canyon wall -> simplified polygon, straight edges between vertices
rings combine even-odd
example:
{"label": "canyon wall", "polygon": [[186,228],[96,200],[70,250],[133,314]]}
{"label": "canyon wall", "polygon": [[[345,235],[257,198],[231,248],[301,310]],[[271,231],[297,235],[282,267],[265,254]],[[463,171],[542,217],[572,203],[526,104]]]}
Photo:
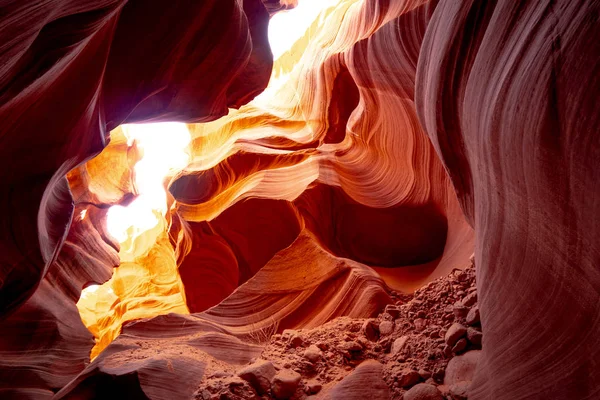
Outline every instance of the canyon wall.
{"label": "canyon wall", "polygon": [[[191,397],[204,373],[246,364],[261,353],[261,333],[316,327],[336,317],[366,318],[377,315],[390,300],[392,290],[409,292],[457,268],[465,268],[475,248],[479,301],[485,340],[470,399],[596,398],[600,391],[600,377],[594,361],[600,351],[598,310],[600,287],[598,225],[600,186],[599,105],[600,44],[596,43],[600,6],[592,1],[487,2],[465,1],[343,1],[326,9],[289,51],[273,61],[267,38],[268,15],[294,6],[294,2],[240,1],[177,2],[166,7],[159,1],[13,1],[0,5],[0,153],[1,171],[0,206],[5,211],[0,230],[0,395],[11,398],[91,398],[102,395],[153,398]],[[121,123],[186,121],[191,137],[191,165],[168,179],[169,209],[160,241],[165,257],[145,257],[145,264],[127,265],[119,258],[119,245],[105,230],[106,213],[111,205],[129,203],[136,197],[131,168],[141,155],[116,129]],[[128,301],[110,315],[111,333],[101,337],[106,322],[85,324],[113,307],[105,302],[81,316],[76,304],[85,285],[113,280],[123,287],[166,260],[176,266],[170,279],[179,291]],[[175,313],[138,320],[141,309]],[[89,363],[95,336],[102,345]],[[177,391],[164,390],[177,381]]]}

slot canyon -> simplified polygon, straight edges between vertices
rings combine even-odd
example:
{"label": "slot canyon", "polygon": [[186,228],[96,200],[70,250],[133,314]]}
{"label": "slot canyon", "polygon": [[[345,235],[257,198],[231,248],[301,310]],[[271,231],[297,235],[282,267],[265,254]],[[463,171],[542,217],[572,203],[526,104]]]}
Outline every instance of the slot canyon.
{"label": "slot canyon", "polygon": [[433,400],[600,399],[600,1],[589,0],[0,0],[0,325],[0,399],[64,399],[239,400],[248,399]]}

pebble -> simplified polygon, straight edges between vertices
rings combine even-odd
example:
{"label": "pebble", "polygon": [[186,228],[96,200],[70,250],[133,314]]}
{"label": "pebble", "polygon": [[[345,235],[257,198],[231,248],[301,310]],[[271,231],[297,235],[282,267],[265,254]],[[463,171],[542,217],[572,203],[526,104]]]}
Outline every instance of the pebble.
{"label": "pebble", "polygon": [[379,331],[381,335],[386,336],[392,334],[394,329],[394,323],[390,321],[384,320],[379,325]]}
{"label": "pebble", "polygon": [[371,341],[377,341],[379,338],[379,326],[376,321],[372,320],[366,320],[362,327],[362,331],[366,338]]}
{"label": "pebble", "polygon": [[469,325],[474,325],[479,323],[480,321],[480,314],[479,309],[476,305],[475,307],[471,308],[466,317],[466,323]]}
{"label": "pebble", "polygon": [[425,320],[421,318],[418,318],[413,321],[415,328],[416,331],[419,332],[424,330],[426,326],[426,322]]}
{"label": "pebble", "polygon": [[459,302],[458,302],[453,305],[453,312],[454,316],[458,319],[461,319],[466,317],[469,311],[469,309],[461,303]]}
{"label": "pebble", "polygon": [[414,385],[420,381],[420,376],[418,372],[414,370],[410,369],[403,369],[400,374],[397,381],[400,386],[405,388],[410,387]]}
{"label": "pebble", "polygon": [[482,333],[474,328],[470,327],[467,330],[467,338],[472,344],[477,345],[481,345],[482,343]]}
{"label": "pebble", "polygon": [[322,351],[315,345],[310,345],[304,352],[304,358],[308,360],[313,363],[314,363],[320,360],[322,355]]}
{"label": "pebble", "polygon": [[401,337],[396,339],[392,344],[390,352],[392,356],[395,356],[399,354],[405,347],[409,338],[408,336],[403,336]]}
{"label": "pebble", "polygon": [[462,303],[464,306],[469,307],[473,305],[477,302],[477,292],[472,292],[465,297],[463,298]]}
{"label": "pebble", "polygon": [[468,390],[471,382],[469,381],[462,381],[457,383],[450,386],[449,388],[449,392],[452,399],[453,400],[467,400],[468,398]]}
{"label": "pebble", "polygon": [[308,381],[306,384],[306,390],[307,394],[315,394],[321,391],[322,387],[321,383],[320,383],[317,381]]}
{"label": "pebble", "polygon": [[267,393],[271,385],[271,381],[276,373],[274,366],[270,361],[260,360],[250,365],[245,367],[238,371],[237,375],[249,383],[259,394],[263,394]]}
{"label": "pebble", "polygon": [[385,306],[385,313],[389,314],[392,318],[392,319],[396,319],[400,317],[401,311],[399,307],[395,305],[389,304]]}
{"label": "pebble", "polygon": [[428,371],[423,369],[420,369],[418,372],[422,379],[426,381],[428,379],[432,376],[431,372]]}
{"label": "pebble", "polygon": [[448,346],[454,346],[458,340],[464,336],[467,332],[467,328],[459,323],[453,323],[446,333],[444,338],[445,342]]}
{"label": "pebble", "polygon": [[351,352],[355,352],[360,351],[363,349],[361,345],[357,342],[353,341],[347,341],[349,342],[345,342],[339,347],[343,350],[345,350]]}
{"label": "pebble", "polygon": [[404,394],[403,400],[444,400],[444,398],[439,390],[433,385],[425,383],[421,383],[416,385],[409,390]]}
{"label": "pebble", "polygon": [[457,353],[459,353],[465,350],[467,346],[468,343],[466,339],[464,338],[459,339],[456,343],[452,348],[452,352],[456,354]]}
{"label": "pebble", "polygon": [[273,381],[271,387],[271,391],[275,398],[279,400],[288,399],[293,396],[299,384],[301,379],[301,375],[293,370],[285,369],[280,371],[274,376]]}

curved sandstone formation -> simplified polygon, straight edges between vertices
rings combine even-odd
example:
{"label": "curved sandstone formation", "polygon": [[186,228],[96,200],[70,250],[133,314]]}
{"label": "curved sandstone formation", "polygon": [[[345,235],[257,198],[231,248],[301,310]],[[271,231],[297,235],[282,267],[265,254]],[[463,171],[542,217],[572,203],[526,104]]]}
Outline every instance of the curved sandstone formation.
{"label": "curved sandstone formation", "polygon": [[[342,0],[325,7],[300,38],[274,62],[267,39],[268,21],[279,11],[293,8],[297,1],[235,0],[163,3],[137,0],[49,1],[42,3],[12,0],[0,6],[0,205],[5,217],[0,227],[0,398],[204,398],[198,390],[202,381],[225,372],[242,399],[256,392],[234,372],[260,358],[270,337],[287,329],[315,329],[336,317],[367,318],[378,316],[389,302],[459,268],[468,267],[475,247],[478,290],[458,297],[478,301],[485,341],[468,395],[473,399],[592,398],[600,396],[600,375],[594,361],[599,355],[600,245],[597,218],[600,213],[600,151],[597,95],[600,91],[600,45],[591,39],[599,36],[600,6],[592,1],[489,2],[440,0]],[[143,232],[128,231],[124,240],[111,236],[107,223],[110,206],[127,206],[143,195],[134,167],[144,157],[144,146],[131,138],[121,123],[184,121],[191,138],[187,168],[170,170],[158,185],[167,189],[165,210],[155,210],[156,226]],[[409,370],[390,391],[377,361],[366,361],[343,372],[344,380],[323,388],[321,398],[389,397],[408,381],[416,383],[428,374]],[[401,310],[391,307],[377,326],[357,325],[381,352],[395,352],[384,336]],[[401,316],[416,335],[429,321],[421,310]],[[469,310],[461,302],[447,312],[459,314]],[[347,354],[360,345],[347,339]],[[442,332],[428,326],[434,341]],[[307,385],[307,394],[322,390]],[[319,347],[309,357],[321,357]]]}
{"label": "curved sandstone formation", "polygon": [[596,100],[600,87],[600,45],[591,39],[600,33],[598,4],[590,1],[488,2],[447,2],[438,5],[426,34],[417,75],[417,104],[423,123],[448,170],[466,215],[476,230],[476,254],[482,321],[486,335],[481,362],[472,391],[473,398],[515,399],[521,398],[594,398],[600,394],[600,375],[594,364],[600,353],[600,322],[597,317],[600,292],[600,247],[597,219],[600,212],[599,125],[600,109]]}

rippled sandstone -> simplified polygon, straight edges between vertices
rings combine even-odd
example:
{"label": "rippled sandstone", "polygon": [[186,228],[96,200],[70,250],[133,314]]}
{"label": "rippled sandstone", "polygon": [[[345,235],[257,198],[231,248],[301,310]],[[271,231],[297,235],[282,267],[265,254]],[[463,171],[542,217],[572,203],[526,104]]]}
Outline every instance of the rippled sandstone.
{"label": "rippled sandstone", "polygon": [[[292,329],[318,330],[338,317],[354,322],[377,316],[403,292],[409,293],[457,268],[466,268],[474,250],[477,268],[478,306],[485,339],[472,383],[448,382],[440,393],[451,398],[498,399],[537,398],[596,398],[600,390],[600,377],[594,361],[599,355],[600,246],[598,227],[600,188],[599,108],[595,99],[600,90],[599,5],[592,1],[486,2],[464,1],[343,1],[325,9],[300,40],[274,61],[266,38],[270,14],[296,6],[294,1],[222,1],[161,3],[136,0],[11,2],[0,4],[0,118],[1,206],[5,214],[0,229],[0,398],[92,398],[114,396],[157,399],[201,397],[204,373],[239,389],[238,398],[250,398],[254,389],[234,372],[258,360],[271,336]],[[108,207],[129,204],[139,196],[132,167],[143,157],[143,149],[127,141],[119,125],[129,122],[182,121],[190,132],[190,165],[166,178],[168,210],[151,233],[132,237],[127,248],[106,231]],[[370,385],[375,397],[402,396],[404,389],[428,378],[380,360],[349,364],[340,383],[321,392],[323,398],[349,398]],[[454,329],[441,350],[447,357],[482,339],[465,325]],[[91,283],[108,284],[119,301],[98,291],[96,306],[82,313],[76,306],[83,288]],[[416,305],[410,328],[429,333],[427,321]],[[318,395],[320,382],[304,381],[302,395]],[[342,350],[352,355],[365,345],[351,338]],[[457,305],[457,323],[475,318]],[[390,330],[386,323],[377,326],[377,335]]]}

